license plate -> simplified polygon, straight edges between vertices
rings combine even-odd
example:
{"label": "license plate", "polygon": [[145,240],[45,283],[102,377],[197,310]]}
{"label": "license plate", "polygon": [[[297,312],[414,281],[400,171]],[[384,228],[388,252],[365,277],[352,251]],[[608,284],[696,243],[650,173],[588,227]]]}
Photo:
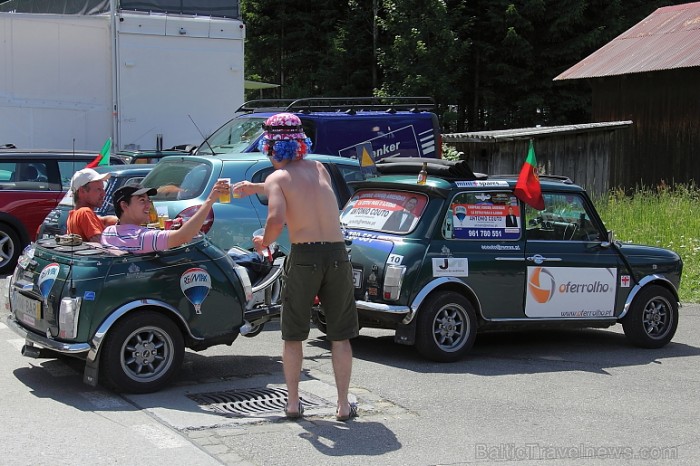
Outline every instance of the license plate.
{"label": "license plate", "polygon": [[[13,301],[13,309],[32,319],[27,319],[33,321],[34,319],[41,320],[41,302],[36,300],[31,299],[19,293],[15,293]],[[26,322],[32,325],[36,325],[32,322]]]}
{"label": "license plate", "polygon": [[353,284],[355,288],[360,288],[362,285],[362,276],[363,274],[361,269],[353,269]]}

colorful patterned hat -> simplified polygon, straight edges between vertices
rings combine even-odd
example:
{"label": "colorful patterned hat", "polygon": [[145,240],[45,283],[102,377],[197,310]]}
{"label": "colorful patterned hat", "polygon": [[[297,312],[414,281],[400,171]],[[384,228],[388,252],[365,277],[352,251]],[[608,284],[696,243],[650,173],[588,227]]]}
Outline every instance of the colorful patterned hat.
{"label": "colorful patterned hat", "polygon": [[291,160],[300,160],[307,154],[312,145],[311,141],[304,133],[301,121],[297,116],[289,113],[282,113],[270,116],[262,126],[264,131],[263,136],[259,143],[259,150],[279,162],[286,159]]}

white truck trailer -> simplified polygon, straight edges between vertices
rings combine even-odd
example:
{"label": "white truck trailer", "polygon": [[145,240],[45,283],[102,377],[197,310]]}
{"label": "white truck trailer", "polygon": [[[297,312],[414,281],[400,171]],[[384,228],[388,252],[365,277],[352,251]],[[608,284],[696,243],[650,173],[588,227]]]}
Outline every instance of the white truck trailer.
{"label": "white truck trailer", "polygon": [[145,0],[56,0],[49,2],[38,0],[0,0],[0,145],[13,144],[19,148],[82,149],[99,151],[107,138],[112,137],[112,150],[157,149],[157,140],[164,147],[199,143],[202,139],[193,121],[205,133],[212,132],[244,102],[244,48],[245,28],[240,18],[238,0]]}

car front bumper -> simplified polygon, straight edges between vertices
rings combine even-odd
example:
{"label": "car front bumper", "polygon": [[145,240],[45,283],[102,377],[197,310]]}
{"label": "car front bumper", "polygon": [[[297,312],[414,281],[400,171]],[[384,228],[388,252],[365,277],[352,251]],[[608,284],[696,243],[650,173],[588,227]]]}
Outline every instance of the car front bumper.
{"label": "car front bumper", "polygon": [[11,313],[6,319],[6,325],[17,334],[25,339],[26,345],[45,349],[59,353],[73,356],[77,356],[83,354],[87,354],[91,346],[87,343],[67,343],[54,340],[27,330],[18,323]]}

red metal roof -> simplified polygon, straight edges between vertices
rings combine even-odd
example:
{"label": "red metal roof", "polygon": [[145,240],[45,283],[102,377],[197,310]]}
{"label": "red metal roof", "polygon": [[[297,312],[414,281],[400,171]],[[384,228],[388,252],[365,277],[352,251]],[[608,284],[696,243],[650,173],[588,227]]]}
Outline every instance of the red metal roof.
{"label": "red metal roof", "polygon": [[700,66],[700,2],[659,8],[639,23],[558,76],[554,80],[590,78]]}

